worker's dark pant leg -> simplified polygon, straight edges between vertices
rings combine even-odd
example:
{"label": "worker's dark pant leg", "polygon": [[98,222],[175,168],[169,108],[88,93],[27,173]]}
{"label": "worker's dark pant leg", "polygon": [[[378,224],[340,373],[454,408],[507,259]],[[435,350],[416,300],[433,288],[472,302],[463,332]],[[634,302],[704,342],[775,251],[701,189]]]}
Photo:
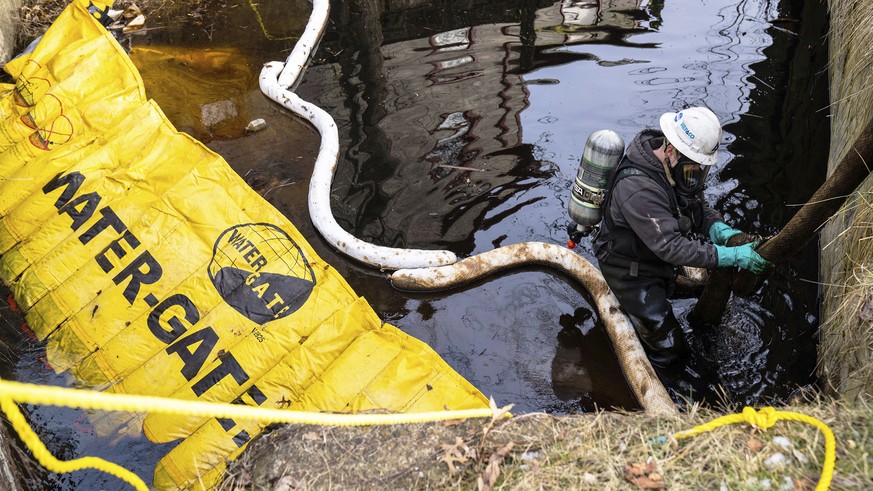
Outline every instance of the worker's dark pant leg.
{"label": "worker's dark pant leg", "polygon": [[613,266],[600,262],[601,270],[610,288],[616,296],[622,308],[629,316],[650,360],[654,364],[664,367],[682,360],[687,355],[687,348],[682,330],[675,316],[671,305],[667,299],[671,287],[672,279],[654,276],[631,276],[629,268]]}

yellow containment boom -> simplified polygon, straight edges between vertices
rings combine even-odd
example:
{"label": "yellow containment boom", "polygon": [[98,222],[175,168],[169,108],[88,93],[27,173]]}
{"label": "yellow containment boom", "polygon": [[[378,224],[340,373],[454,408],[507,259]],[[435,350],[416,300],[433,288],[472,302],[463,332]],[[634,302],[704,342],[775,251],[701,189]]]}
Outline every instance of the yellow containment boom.
{"label": "yellow containment boom", "polygon": [[[46,343],[48,361],[56,371],[72,373],[82,385],[109,392],[242,404],[276,409],[351,413],[363,411],[414,412],[488,408],[488,400],[423,343],[383,322],[332,267],[324,262],[289,221],[249,187],[221,157],[173,127],[155,103],[146,99],[141,79],[126,54],[92,14],[106,8],[75,0],[60,16],[32,52],[5,65],[16,85],[0,85],[0,277],[10,286],[33,332]],[[144,434],[155,443],[184,439],[157,464],[153,486],[160,489],[212,486],[222,475],[226,459],[235,457],[266,424],[222,418],[184,418],[154,415],[126,417],[131,422],[142,421]]]}

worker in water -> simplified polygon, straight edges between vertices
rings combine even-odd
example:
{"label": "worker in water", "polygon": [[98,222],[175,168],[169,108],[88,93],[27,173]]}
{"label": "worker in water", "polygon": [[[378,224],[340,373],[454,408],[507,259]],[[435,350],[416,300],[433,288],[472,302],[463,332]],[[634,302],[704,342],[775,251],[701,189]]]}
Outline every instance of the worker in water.
{"label": "worker in water", "polygon": [[740,232],[725,224],[721,215],[710,207],[703,197],[703,189],[709,171],[717,161],[717,151],[722,135],[721,125],[713,112],[704,107],[692,107],[679,112],[662,114],[659,122],[660,130],[646,129],[635,136],[607,182],[608,193],[602,206],[603,217],[594,244],[594,250],[604,277],[632,322],[652,364],[662,368],[677,364],[686,358],[687,345],[668,298],[674,287],[677,268],[683,266],[705,268],[738,266],[755,273],[761,273],[770,263],[754,251],[757,242],[734,247],[726,247],[727,239]]}

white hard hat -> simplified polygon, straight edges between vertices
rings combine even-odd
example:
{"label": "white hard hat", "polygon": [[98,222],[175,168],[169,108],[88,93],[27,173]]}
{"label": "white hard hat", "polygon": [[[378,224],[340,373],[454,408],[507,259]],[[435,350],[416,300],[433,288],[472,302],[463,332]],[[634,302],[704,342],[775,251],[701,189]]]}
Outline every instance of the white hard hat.
{"label": "white hard hat", "polygon": [[704,107],[691,107],[676,113],[665,113],[660,118],[659,125],[667,140],[681,153],[696,162],[704,166],[709,166],[717,163],[717,151],[722,135],[722,129],[717,117],[712,111]]}

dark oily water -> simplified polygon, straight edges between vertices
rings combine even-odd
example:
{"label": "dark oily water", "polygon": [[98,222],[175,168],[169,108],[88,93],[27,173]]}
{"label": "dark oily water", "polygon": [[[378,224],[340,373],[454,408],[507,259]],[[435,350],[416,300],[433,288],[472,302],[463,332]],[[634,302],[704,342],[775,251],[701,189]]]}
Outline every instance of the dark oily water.
{"label": "dark oily water", "polygon": [[[661,113],[693,105],[708,105],[726,126],[718,165],[709,176],[707,197],[734,227],[764,235],[776,233],[823,181],[828,137],[825,58],[826,10],[818,2],[747,0],[730,2],[662,1],[490,1],[380,2],[357,0],[332,4],[331,27],[297,93],[327,110],[338,122],[342,153],[334,184],[332,208],[341,225],[362,239],[389,246],[451,250],[464,257],[525,240],[565,244],[569,190],[587,136],[598,129],[614,129],[628,141],[642,128],[655,126]],[[148,89],[176,126],[198,137],[223,156],[261,194],[294,222],[321,256],[337,268],[384,319],[431,345],[449,364],[499,404],[515,403],[515,411],[579,412],[598,407],[638,408],[625,382],[607,336],[587,293],[569,278],[549,270],[528,268],[499,275],[457,290],[422,294],[400,292],[390,287],[383,274],[337,254],[315,232],[308,217],[305,193],[320,139],[313,130],[261,96],[256,79],[263,61],[284,60],[308,16],[310,3],[261,0],[254,10],[248,2],[205,2],[168,18],[151,17],[148,33],[129,42]],[[758,404],[786,399],[797,387],[814,383],[815,331],[818,324],[817,243],[813,242],[787,265],[776,269],[749,300],[733,297],[721,326],[689,332],[697,369],[732,404]],[[123,415],[29,406],[32,421],[51,450],[62,459],[89,454],[113,459],[149,480],[156,461],[177,443],[153,445]],[[10,363],[2,370],[16,380],[66,386],[76,382],[47,368],[42,345],[15,335],[19,321],[4,312]],[[114,478],[87,471],[52,477],[52,487],[87,489],[120,487]],[[675,301],[676,314],[683,320],[696,301],[693,297]],[[254,118],[266,118],[267,130],[246,135],[244,126]],[[590,239],[584,239],[575,250],[593,263]]]}
{"label": "dark oily water", "polygon": [[[612,128],[628,141],[642,128],[656,126],[659,114],[692,105],[707,105],[726,125],[719,162],[709,177],[707,197],[734,227],[767,236],[779,230],[823,180],[827,139],[825,49],[826,16],[822,7],[792,2],[564,2],[433,2],[410,9],[389,2],[382,13],[352,2],[333,6],[334,28],[321,47],[319,64],[309,69],[299,92],[331,112],[339,126],[343,153],[333,186],[333,211],[343,227],[363,239],[388,246],[452,250],[464,257],[523,240],[566,243],[567,201],[585,139],[594,130]],[[591,303],[569,280],[548,271],[513,273],[455,291],[425,295],[404,294],[388,290],[381,279],[356,266],[340,265],[347,277],[386,319],[432,345],[446,360],[486,394],[524,410],[568,412],[606,406],[635,407]],[[688,332],[698,361],[695,369],[728,403],[747,404],[783,399],[813,379],[817,309],[817,244],[813,243],[787,267],[777,269],[754,297],[732,304],[721,328]],[[676,301],[676,312],[683,320],[694,304],[694,299]],[[590,240],[586,238],[575,250],[593,262]]]}

